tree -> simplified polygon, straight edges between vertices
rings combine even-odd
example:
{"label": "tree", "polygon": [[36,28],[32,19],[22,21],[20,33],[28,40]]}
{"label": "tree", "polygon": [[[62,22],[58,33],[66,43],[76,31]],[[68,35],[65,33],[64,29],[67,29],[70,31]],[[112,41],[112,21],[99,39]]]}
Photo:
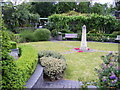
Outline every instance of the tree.
{"label": "tree", "polygon": [[31,6],[32,4],[32,6],[30,10],[32,13],[38,13],[43,19],[43,17],[47,17],[53,14],[54,12],[54,7],[53,2],[32,2]]}
{"label": "tree", "polygon": [[90,7],[88,6],[89,2],[81,2],[77,5],[76,6],[76,11],[82,13],[88,13],[90,11],[88,11]]}
{"label": "tree", "polygon": [[115,6],[116,10],[120,10],[120,1],[115,0],[117,1],[115,2],[116,8]]}
{"label": "tree", "polygon": [[[30,3],[24,3],[20,5],[14,6],[12,5],[14,4],[9,3],[7,6],[7,3],[4,7],[4,15],[3,20],[4,18],[5,23],[9,29],[13,29],[11,30],[15,32],[14,28],[17,27],[21,27],[34,26],[36,22],[37,23],[39,20],[40,15],[39,17],[39,15],[35,13],[31,13],[30,11],[31,5]],[[31,24],[32,22],[32,26]]]}
{"label": "tree", "polygon": [[91,7],[91,13],[103,14],[104,12],[104,6],[102,4],[96,3]]}
{"label": "tree", "polygon": [[55,5],[55,12],[59,14],[68,12],[74,10],[75,10],[76,3],[74,2],[60,2],[56,4]]}

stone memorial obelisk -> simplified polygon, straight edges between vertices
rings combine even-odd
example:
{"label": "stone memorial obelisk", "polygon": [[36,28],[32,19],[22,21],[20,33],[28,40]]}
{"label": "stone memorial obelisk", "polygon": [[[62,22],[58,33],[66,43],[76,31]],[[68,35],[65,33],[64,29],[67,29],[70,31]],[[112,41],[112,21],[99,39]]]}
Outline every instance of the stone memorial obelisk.
{"label": "stone memorial obelisk", "polygon": [[86,26],[84,25],[83,24],[82,31],[81,43],[80,50],[83,51],[87,51],[88,50],[86,38]]}

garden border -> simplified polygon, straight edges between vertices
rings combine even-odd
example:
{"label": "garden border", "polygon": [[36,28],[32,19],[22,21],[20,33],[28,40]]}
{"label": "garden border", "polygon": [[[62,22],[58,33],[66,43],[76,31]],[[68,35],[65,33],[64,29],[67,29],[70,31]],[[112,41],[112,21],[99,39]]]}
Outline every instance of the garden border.
{"label": "garden border", "polygon": [[30,88],[40,88],[42,86],[39,86],[43,84],[43,67],[38,63],[35,70],[33,74],[30,78],[26,83],[25,87]]}

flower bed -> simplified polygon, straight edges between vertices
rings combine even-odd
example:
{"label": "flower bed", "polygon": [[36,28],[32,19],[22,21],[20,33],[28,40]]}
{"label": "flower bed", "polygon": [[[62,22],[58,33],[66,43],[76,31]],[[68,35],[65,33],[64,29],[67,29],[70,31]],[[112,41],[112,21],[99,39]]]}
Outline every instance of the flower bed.
{"label": "flower bed", "polygon": [[114,55],[111,53],[105,56],[100,57],[102,58],[103,62],[101,65],[101,68],[100,69],[96,69],[97,73],[98,73],[99,81],[98,85],[101,89],[101,86],[103,88],[107,88],[111,87],[120,88],[120,67],[119,69],[120,61],[120,56],[118,54]]}

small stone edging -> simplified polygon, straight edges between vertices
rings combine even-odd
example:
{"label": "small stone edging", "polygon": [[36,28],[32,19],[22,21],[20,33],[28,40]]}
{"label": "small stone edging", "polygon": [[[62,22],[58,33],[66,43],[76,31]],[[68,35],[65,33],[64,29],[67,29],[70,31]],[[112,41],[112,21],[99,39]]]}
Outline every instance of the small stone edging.
{"label": "small stone edging", "polygon": [[40,85],[44,84],[43,83],[43,67],[39,64],[37,64],[37,66],[33,74],[27,82],[25,86],[25,87],[30,88],[40,88]]}

